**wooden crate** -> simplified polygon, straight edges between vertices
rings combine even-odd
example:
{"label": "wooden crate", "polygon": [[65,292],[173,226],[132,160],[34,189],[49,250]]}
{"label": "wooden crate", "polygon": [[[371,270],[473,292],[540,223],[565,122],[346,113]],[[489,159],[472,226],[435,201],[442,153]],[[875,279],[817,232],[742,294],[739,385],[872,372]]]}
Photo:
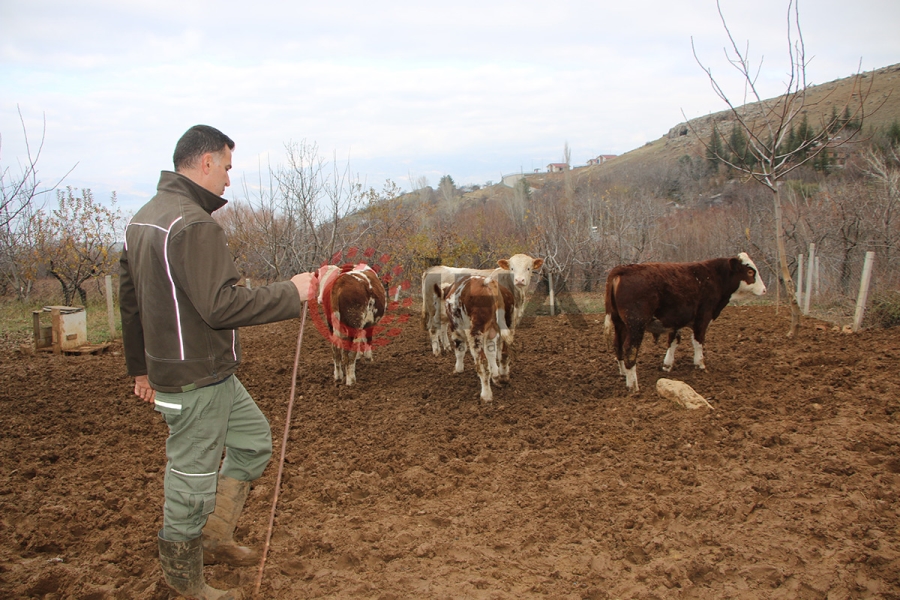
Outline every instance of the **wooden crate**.
{"label": "wooden crate", "polygon": [[[51,351],[58,353],[76,351],[87,343],[86,311],[81,307],[55,306],[46,306],[41,310],[33,311],[33,326],[34,346],[35,350]],[[49,315],[49,325],[45,323]]]}

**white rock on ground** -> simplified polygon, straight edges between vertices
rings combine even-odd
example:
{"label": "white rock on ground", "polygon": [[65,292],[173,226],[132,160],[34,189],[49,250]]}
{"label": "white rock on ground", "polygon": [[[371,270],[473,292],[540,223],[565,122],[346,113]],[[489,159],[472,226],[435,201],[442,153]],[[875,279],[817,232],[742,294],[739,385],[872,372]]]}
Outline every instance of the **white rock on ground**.
{"label": "white rock on ground", "polygon": [[673,401],[685,408],[690,409],[708,408],[713,409],[712,405],[685,382],[662,378],[657,381],[656,389],[658,394],[662,397]]}

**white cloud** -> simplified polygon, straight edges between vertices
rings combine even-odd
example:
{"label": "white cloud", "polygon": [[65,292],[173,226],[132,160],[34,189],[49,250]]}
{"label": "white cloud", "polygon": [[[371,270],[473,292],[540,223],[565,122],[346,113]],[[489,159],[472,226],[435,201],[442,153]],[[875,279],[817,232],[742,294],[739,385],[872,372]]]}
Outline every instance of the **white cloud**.
{"label": "white cloud", "polygon": [[[419,2],[219,2],[215,3],[79,1],[0,2],[0,162],[13,165],[24,153],[17,106],[22,109],[30,136],[40,135],[42,115],[47,117],[47,137],[41,161],[42,173],[62,174],[78,162],[69,184],[92,188],[98,198],[116,189],[123,207],[134,208],[153,194],[159,170],[169,168],[174,141],[193,123],[209,123],[236,139],[235,170],[255,175],[260,163],[281,161],[285,142],[304,140],[316,143],[325,157],[350,158],[351,166],[377,188],[387,177],[406,187],[410,176],[451,174],[458,183],[481,183],[508,171],[531,170],[561,159],[566,141],[577,164],[601,153],[622,153],[659,137],[683,119],[724,109],[692,55],[691,38],[703,62],[727,85],[735,85],[722,51],[728,42],[712,0],[611,2],[459,2],[435,7]],[[820,0],[800,6],[801,25],[811,62],[807,74],[813,84],[900,62],[900,43],[893,30],[900,19],[900,4],[892,0],[860,0],[850,9],[835,0]],[[780,94],[787,69],[787,3],[782,0],[722,0],[723,11],[738,45],[748,43],[752,60],[764,59],[760,84],[767,95]]]}

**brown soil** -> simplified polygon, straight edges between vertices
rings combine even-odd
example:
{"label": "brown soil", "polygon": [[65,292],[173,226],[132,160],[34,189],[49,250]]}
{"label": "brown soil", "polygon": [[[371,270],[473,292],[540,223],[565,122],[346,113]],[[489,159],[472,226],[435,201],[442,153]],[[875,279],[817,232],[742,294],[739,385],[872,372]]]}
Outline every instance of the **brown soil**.
{"label": "brown soil", "polygon": [[[784,338],[790,316],[771,307],[728,307],[709,330],[705,373],[690,367],[690,344],[683,343],[672,374],[659,372],[664,347],[646,341],[638,370],[643,392],[630,398],[601,337],[601,315],[590,315],[579,329],[566,318],[537,317],[517,334],[512,384],[495,392],[493,407],[478,401],[478,381],[468,358],[466,374],[454,375],[451,356],[434,357],[415,317],[369,363],[361,363],[355,388],[334,386],[328,346],[309,321],[306,330],[276,520],[261,585],[262,598],[450,598],[900,598],[900,337],[896,330],[872,330],[849,336],[808,318],[794,340]],[[94,356],[0,353],[0,598],[159,599],[170,597],[157,561],[155,539],[161,520],[165,425],[151,407],[133,398],[120,350]],[[276,453],[264,476],[254,486],[235,537],[262,548],[266,538],[289,398],[299,320],[244,330],[245,358],[239,376],[271,421]],[[654,383],[661,375],[685,381],[713,403],[714,410],[686,411],[656,396]],[[260,569],[217,566],[205,569],[209,582],[253,592]]]}

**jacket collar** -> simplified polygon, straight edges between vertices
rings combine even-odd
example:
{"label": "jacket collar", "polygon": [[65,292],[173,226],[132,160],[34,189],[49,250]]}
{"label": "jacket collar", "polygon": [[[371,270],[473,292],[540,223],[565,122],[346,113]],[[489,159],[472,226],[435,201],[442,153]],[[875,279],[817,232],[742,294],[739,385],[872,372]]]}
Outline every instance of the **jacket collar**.
{"label": "jacket collar", "polygon": [[209,191],[183,175],[170,171],[162,171],[158,185],[158,192],[167,192],[179,194],[186,194],[192,199],[205,211],[210,214],[220,208],[227,204],[227,200]]}

